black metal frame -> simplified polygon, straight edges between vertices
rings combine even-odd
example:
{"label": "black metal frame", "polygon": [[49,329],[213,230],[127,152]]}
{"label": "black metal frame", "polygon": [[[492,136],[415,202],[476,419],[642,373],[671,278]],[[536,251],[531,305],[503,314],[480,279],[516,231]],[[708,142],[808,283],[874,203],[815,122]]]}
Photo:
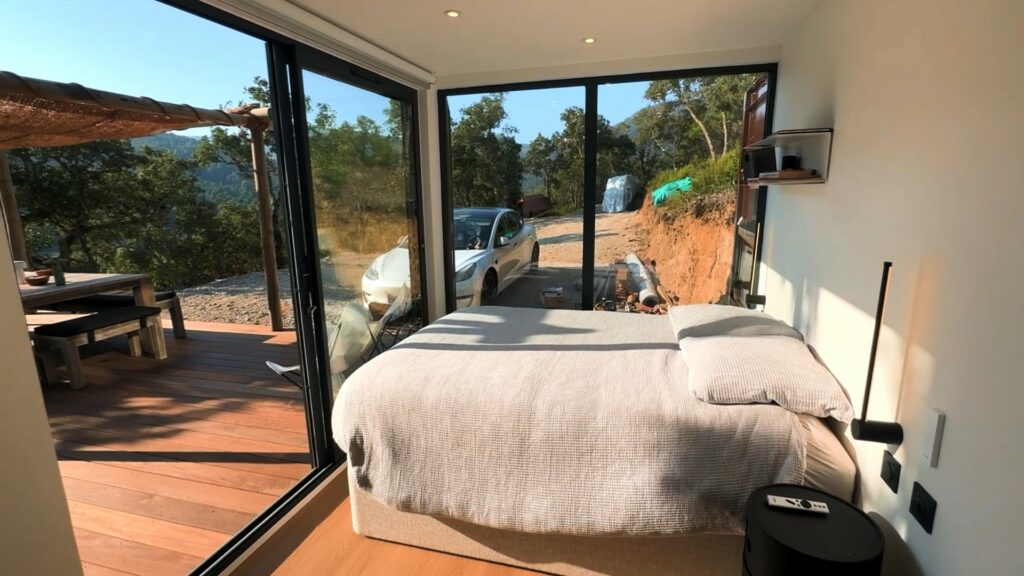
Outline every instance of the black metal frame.
{"label": "black metal frame", "polygon": [[[437,95],[440,162],[441,168],[441,198],[446,310],[451,313],[456,307],[454,279],[455,273],[452,227],[453,218],[450,145],[450,111],[447,99],[452,96],[557,88],[580,87],[585,88],[585,126],[583,192],[584,209],[583,222],[582,309],[593,308],[593,293],[597,184],[596,180],[597,152],[596,134],[598,110],[598,93],[600,85],[646,81],[753,73],[768,74],[769,91],[766,112],[766,131],[771,132],[778,67],[776,63],[758,64],[700,68],[512,83],[454,88],[439,90]],[[758,220],[764,222],[767,199],[767,187],[760,187],[758,194]],[[759,244],[755,259],[755,266],[760,267],[762,248]],[[752,286],[756,286],[756,278],[752,278]]]}
{"label": "black metal frame", "polygon": [[[330,412],[331,405],[329,360],[326,355],[328,335],[324,333],[323,300],[310,169],[302,70],[307,69],[378,94],[407,102],[411,110],[409,167],[412,173],[421,253],[419,274],[425,279],[423,204],[421,179],[418,96],[415,89],[299,43],[285,36],[196,0],[157,0],[165,4],[267,42],[267,60],[272,104],[271,113],[278,145],[283,209],[287,225],[285,233],[292,264],[291,278],[301,369],[307,383],[316,382],[317,386],[306,386],[306,416],[313,466],[312,470],[269,507],[257,516],[191,572],[193,576],[219,574],[241,555],[344,462],[345,455],[335,448],[331,435]],[[427,301],[427,285],[421,281],[422,300]]]}
{"label": "black metal frame", "polygon": [[[768,186],[758,186],[757,222],[759,223],[755,231],[755,246],[750,283],[744,305],[749,308],[755,305],[763,305],[765,301],[765,294],[758,294],[757,290],[760,278],[760,265],[762,261],[764,225],[766,216]],[[762,137],[767,137],[773,132],[775,99],[777,84],[777,64],[773,64],[768,75],[768,91],[766,103],[766,118]],[[737,253],[734,257],[734,266],[739,262]],[[757,297],[752,301],[748,298],[752,296]],[[731,296],[732,289],[730,284],[729,291]]]}

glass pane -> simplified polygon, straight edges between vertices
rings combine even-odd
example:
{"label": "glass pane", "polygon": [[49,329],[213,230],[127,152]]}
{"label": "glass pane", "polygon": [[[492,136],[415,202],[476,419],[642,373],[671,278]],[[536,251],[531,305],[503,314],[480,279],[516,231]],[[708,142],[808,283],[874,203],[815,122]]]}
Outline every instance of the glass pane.
{"label": "glass pane", "polygon": [[302,73],[306,98],[313,194],[315,204],[327,340],[327,356],[330,360],[333,395],[337,393],[345,378],[369,359],[421,327],[423,320],[421,259],[415,179],[412,170],[412,104],[382,96],[307,70]]}
{"label": "glass pane", "polygon": [[450,142],[453,219],[452,227],[456,274],[454,278],[457,308],[487,304],[521,307],[579,308],[581,303],[582,250],[584,87],[576,87],[448,97],[451,119]]}
{"label": "glass pane", "polygon": [[746,74],[603,85],[599,87],[598,182],[602,189],[596,222],[595,303],[605,303],[610,308],[656,312],[655,308],[670,304],[727,303],[733,266],[739,164],[745,95],[757,76]]}
{"label": "glass pane", "polygon": [[[161,307],[163,334],[141,335],[143,355],[134,336],[110,336],[77,348],[82,373],[66,368],[68,355],[47,353],[46,385],[41,386],[84,570],[120,573],[187,573],[311,471],[304,399],[297,372],[287,370],[299,363],[289,288],[285,235],[278,224],[277,162],[272,145],[256,149],[267,154],[267,178],[257,189],[253,176],[253,131],[238,126],[200,127],[157,133],[126,118],[101,125],[104,139],[63,146],[53,142],[7,151],[26,241],[20,258],[32,269],[51,270],[50,296],[41,302],[31,286],[21,286],[26,319],[33,328],[90,313],[102,325],[134,303]],[[200,108],[219,109],[249,103],[268,107],[266,43],[156,1],[9,0],[4,2],[0,30],[4,69],[22,76]],[[97,122],[28,114],[40,131],[66,133]],[[16,118],[6,106],[0,118],[0,132],[11,128]],[[269,300],[267,278],[277,278],[282,298]],[[272,327],[270,309],[283,308],[284,329]],[[270,125],[264,141],[274,142]]]}

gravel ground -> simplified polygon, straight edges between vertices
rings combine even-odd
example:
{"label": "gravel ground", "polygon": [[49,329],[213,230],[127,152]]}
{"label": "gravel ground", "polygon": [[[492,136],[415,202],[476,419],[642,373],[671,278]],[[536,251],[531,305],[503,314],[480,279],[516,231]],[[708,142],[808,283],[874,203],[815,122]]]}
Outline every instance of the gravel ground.
{"label": "gravel ground", "polygon": [[[188,288],[177,291],[182,303],[183,314],[186,320],[270,326],[264,273],[258,272],[218,280],[202,286]],[[336,323],[341,316],[341,312],[348,303],[357,302],[359,298],[359,280],[372,258],[354,254],[343,266],[334,266],[328,259],[321,263],[322,274],[326,280],[325,293],[327,320]],[[286,328],[294,328],[294,316],[292,304],[290,279],[287,269],[277,271],[283,319]]]}
{"label": "gravel ground", "polygon": [[[178,290],[186,320],[270,326],[270,318],[267,304],[264,273],[258,272],[218,280],[202,286]],[[582,259],[582,215],[572,215],[531,219],[541,244],[540,271],[548,271],[547,276],[541,274],[537,286],[521,281],[508,288],[503,296],[511,301],[523,300],[523,305],[535,305],[540,288],[552,285],[572,286],[578,277]],[[645,236],[636,211],[613,214],[598,214],[596,221],[596,266],[605,266],[623,258],[629,252],[642,250]],[[328,322],[337,322],[346,304],[358,301],[360,278],[374,256],[351,253],[337,256],[337,266],[327,259],[321,262],[322,274],[326,281],[325,296]],[[294,325],[289,274],[285,268],[278,272],[282,310],[285,326],[290,329]]]}
{"label": "gravel ground", "polygon": [[[270,326],[270,320],[266,293],[264,273],[259,272],[217,280],[206,285],[178,290],[185,320]],[[281,295],[282,313],[286,327],[292,327],[294,323],[291,296],[290,281],[287,270],[278,270],[278,281]]]}

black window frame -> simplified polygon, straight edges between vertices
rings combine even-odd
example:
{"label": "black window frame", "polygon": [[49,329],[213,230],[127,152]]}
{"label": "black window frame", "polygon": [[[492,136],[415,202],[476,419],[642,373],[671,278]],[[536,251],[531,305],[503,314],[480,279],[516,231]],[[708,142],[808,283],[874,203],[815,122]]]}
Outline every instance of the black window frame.
{"label": "black window frame", "polygon": [[[420,278],[426,278],[423,196],[420,157],[419,93],[417,89],[373,72],[198,0],[155,0],[162,3],[265,42],[272,105],[271,113],[278,150],[285,229],[291,263],[291,281],[301,367],[307,383],[316,382],[314,393],[305,394],[307,423],[312,461],[311,471],[236,533],[223,545],[189,572],[194,576],[206,576],[222,573],[340,466],[345,462],[345,454],[336,448],[331,435],[331,389],[329,359],[325,357],[327,335],[323,333],[323,303],[310,172],[305,108],[301,72],[306,69],[384,96],[404,101],[410,105],[409,167],[413,176],[410,184],[419,236]],[[420,283],[423,301],[428,301],[428,287],[425,281]]]}
{"label": "black window frame", "polygon": [[[596,222],[597,176],[597,144],[598,90],[600,85],[698,77],[743,74],[766,74],[768,78],[768,95],[765,128],[766,136],[771,133],[779,65],[774,62],[752,64],[694,68],[660,71],[483,85],[443,89],[437,91],[438,124],[441,177],[441,206],[445,296],[446,312],[456,311],[454,247],[452,224],[454,211],[452,200],[451,115],[447,99],[452,96],[473,95],[541,89],[583,87],[585,91],[584,122],[583,214],[582,299],[581,310],[593,309],[594,266]],[[758,189],[758,219],[763,223],[767,202],[767,186]],[[758,241],[758,248],[754,256],[756,269],[760,267],[763,242]],[[758,278],[754,276],[752,290],[756,290]],[[736,223],[732,234],[736,235]]]}

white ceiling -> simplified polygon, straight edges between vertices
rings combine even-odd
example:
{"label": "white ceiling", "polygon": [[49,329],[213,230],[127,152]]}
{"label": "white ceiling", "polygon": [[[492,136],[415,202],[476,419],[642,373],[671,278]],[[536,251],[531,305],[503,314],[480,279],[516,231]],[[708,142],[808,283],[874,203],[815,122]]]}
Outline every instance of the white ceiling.
{"label": "white ceiling", "polygon": [[[781,45],[785,35],[821,0],[382,0],[286,0],[292,4],[439,76],[598,62]],[[449,18],[442,13],[447,9],[461,10],[461,18]],[[596,37],[595,44],[583,44],[583,37]]]}

